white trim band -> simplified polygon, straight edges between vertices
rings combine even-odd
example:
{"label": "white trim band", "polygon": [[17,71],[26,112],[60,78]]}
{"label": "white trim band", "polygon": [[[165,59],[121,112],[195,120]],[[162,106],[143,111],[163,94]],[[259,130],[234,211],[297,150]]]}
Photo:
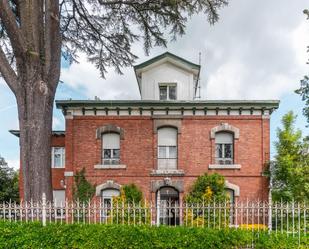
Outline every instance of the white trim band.
{"label": "white trim band", "polygon": [[64,174],[65,177],[70,177],[74,175],[73,171],[65,171]]}
{"label": "white trim band", "polygon": [[209,164],[209,167],[207,168],[212,169],[241,169],[241,165],[239,164]]}
{"label": "white trim band", "polygon": [[127,166],[122,164],[118,165],[103,165],[99,164],[101,165],[95,165],[94,168],[97,169],[126,169]]}

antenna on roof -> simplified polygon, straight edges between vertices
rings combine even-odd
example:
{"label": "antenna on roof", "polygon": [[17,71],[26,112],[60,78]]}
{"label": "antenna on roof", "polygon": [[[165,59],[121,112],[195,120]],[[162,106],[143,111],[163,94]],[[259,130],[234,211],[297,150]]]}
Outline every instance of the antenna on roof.
{"label": "antenna on roof", "polygon": [[[194,93],[195,95],[194,100],[196,99],[200,99],[201,97],[201,92],[200,77],[200,71],[199,71],[196,81],[196,83],[194,87],[195,93]],[[199,66],[201,66],[201,52],[199,52]]]}

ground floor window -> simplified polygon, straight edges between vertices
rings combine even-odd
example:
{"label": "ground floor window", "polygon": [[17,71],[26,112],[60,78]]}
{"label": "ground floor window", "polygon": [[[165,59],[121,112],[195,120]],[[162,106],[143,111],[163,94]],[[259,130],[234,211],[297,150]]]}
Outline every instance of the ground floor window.
{"label": "ground floor window", "polygon": [[113,203],[113,199],[114,197],[118,197],[120,195],[120,191],[116,189],[106,189],[102,191],[102,211],[101,215],[102,219],[105,219],[109,217]]}
{"label": "ground floor window", "polygon": [[55,217],[56,218],[64,218],[65,216],[65,190],[53,190],[53,197],[54,207],[56,208]]}
{"label": "ground floor window", "polygon": [[235,200],[235,194],[233,189],[226,188],[226,192],[229,199],[230,203],[234,204]]}

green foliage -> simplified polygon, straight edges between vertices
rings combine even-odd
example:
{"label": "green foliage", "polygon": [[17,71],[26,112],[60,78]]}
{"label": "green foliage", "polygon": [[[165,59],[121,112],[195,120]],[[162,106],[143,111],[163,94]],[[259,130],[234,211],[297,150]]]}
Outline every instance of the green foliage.
{"label": "green foliage", "polygon": [[9,167],[8,166],[5,160],[0,155],[0,202],[6,201],[4,202],[14,201],[18,202],[19,200],[19,192],[18,179],[19,181],[18,171],[14,171],[14,169]]}
{"label": "green foliage", "polygon": [[174,248],[181,249],[197,249],[218,248],[222,249],[241,248],[245,248],[253,243],[255,247],[260,249],[265,248],[270,249],[287,248],[291,249],[302,248],[307,248],[309,241],[308,237],[302,235],[300,238],[300,244],[298,247],[298,236],[293,237],[292,235],[280,234],[276,235],[275,233],[269,235],[267,232],[254,233],[240,229],[226,229],[218,230],[202,228],[172,227],[168,227],[162,226],[158,227],[142,226],[110,225],[91,224],[91,225],[74,224],[74,225],[49,224],[45,227],[38,223],[6,223],[0,222],[0,248],[45,248],[49,249],[53,248],[88,248],[97,249],[101,248],[120,249],[170,249]]}
{"label": "green foliage", "polygon": [[[305,103],[305,107],[303,109],[303,113],[306,118],[307,118],[307,122],[309,123],[309,75],[305,75],[303,79],[300,82],[300,88],[295,91],[296,93],[300,95],[302,99]],[[308,20],[309,20],[309,11],[308,9],[304,9],[303,13],[306,15]],[[309,46],[307,46],[307,52],[309,52]],[[309,61],[306,63],[309,64]]]}
{"label": "green foliage", "polygon": [[189,203],[197,203],[214,201],[224,201],[227,197],[227,196],[225,192],[225,181],[223,176],[219,174],[216,173],[209,175],[206,173],[203,175],[198,177],[193,186],[191,190],[186,197],[186,201]]}
{"label": "green foliage", "polygon": [[[113,197],[112,206],[107,212],[109,217],[106,223],[123,224],[150,224],[151,220],[150,219],[150,215],[147,211],[147,207],[148,207],[147,203],[142,201],[143,197],[141,190],[134,184],[129,184],[122,187],[120,192],[120,196],[116,197]],[[139,207],[141,208],[134,208]]]}
{"label": "green foliage", "polygon": [[95,186],[94,186],[89,182],[88,181],[85,176],[85,168],[84,168],[80,171],[76,172],[76,173],[74,177],[74,181],[75,183],[73,189],[73,194],[74,200],[78,200],[81,202],[86,202],[90,200],[91,200],[94,195],[95,191]]}
{"label": "green foliage", "polygon": [[126,201],[130,203],[139,203],[141,201],[143,196],[141,190],[139,190],[137,186],[134,184],[128,184],[130,185],[125,185],[123,186],[123,190],[125,195]]}
{"label": "green foliage", "polygon": [[309,200],[309,145],[307,141],[302,139],[302,134],[300,130],[295,130],[294,124],[296,119],[296,117],[291,110],[290,112],[283,116],[282,121],[283,129],[278,128],[277,135],[278,140],[275,144],[277,153],[274,159],[270,164],[270,173],[272,176],[272,194],[273,200],[278,201],[282,200],[285,201],[293,201],[291,200],[300,201]]}

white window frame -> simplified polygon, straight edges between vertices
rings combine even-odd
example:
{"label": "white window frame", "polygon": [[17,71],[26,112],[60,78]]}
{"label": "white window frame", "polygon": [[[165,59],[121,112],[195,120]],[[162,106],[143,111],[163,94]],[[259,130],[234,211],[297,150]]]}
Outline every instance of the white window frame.
{"label": "white window frame", "polygon": [[[120,152],[121,154],[120,141],[121,143],[120,135],[119,133],[111,132],[109,133],[103,133],[101,138],[102,144],[102,165],[120,165]],[[110,134],[116,134],[118,136],[119,140],[119,148],[104,148],[104,136]],[[104,155],[104,151],[106,150],[110,150],[111,156],[110,158],[105,158]],[[119,157],[114,157],[114,154],[116,150],[119,150]]]}
{"label": "white window frame", "polygon": [[[101,219],[105,220],[110,216],[109,213],[111,210],[113,206],[113,197],[117,197],[120,196],[120,191],[117,189],[109,188],[101,191],[102,202],[101,211],[100,216],[101,214]],[[110,202],[110,206],[105,205],[105,200],[108,200]],[[106,195],[103,194],[107,192],[110,191],[110,193]],[[115,194],[116,193],[118,194]]]}
{"label": "white window frame", "polygon": [[[65,205],[66,205],[65,201],[66,199],[65,190],[53,190],[53,199],[55,210],[55,218],[57,219],[61,219],[65,218]],[[64,194],[64,199],[59,201],[59,198],[58,201],[55,197],[57,192],[60,192]]]}
{"label": "white window frame", "polygon": [[[227,134],[232,137],[232,142],[230,143],[224,142],[226,143],[217,143],[216,141],[216,137],[215,138],[215,158],[216,164],[221,165],[233,165],[234,163],[234,134],[228,132],[223,131],[221,132],[216,133],[216,136],[219,134],[220,133]],[[232,146],[231,147],[231,157],[226,157],[225,152],[225,147],[228,145]],[[217,154],[217,146],[218,146],[221,145],[222,147],[222,157],[218,157]]]}
{"label": "white window frame", "polygon": [[[65,168],[65,147],[58,147],[54,146],[56,147],[52,147],[51,158],[52,159],[51,166],[53,168]],[[61,149],[61,153],[60,155],[61,165],[59,166],[55,166],[55,158],[54,160],[55,154],[55,149]]]}
{"label": "white window frame", "polygon": [[[157,155],[157,169],[162,170],[176,170],[178,167],[178,135],[177,128],[171,127],[162,127],[158,129],[158,134]],[[160,130],[164,130],[162,129],[173,129],[176,133],[176,138],[175,145],[167,144],[160,144],[159,140],[159,136]],[[160,154],[160,148],[164,148],[165,150],[165,157],[161,157]],[[175,148],[175,153],[176,153],[175,157],[172,157],[170,151],[171,148]]]}
{"label": "white window frame", "polygon": [[[159,100],[175,100],[179,99],[177,97],[178,94],[177,93],[177,83],[159,83]],[[162,87],[166,87],[167,93],[167,98],[165,99],[161,99],[160,88]],[[175,99],[170,99],[170,87],[175,87]]]}

